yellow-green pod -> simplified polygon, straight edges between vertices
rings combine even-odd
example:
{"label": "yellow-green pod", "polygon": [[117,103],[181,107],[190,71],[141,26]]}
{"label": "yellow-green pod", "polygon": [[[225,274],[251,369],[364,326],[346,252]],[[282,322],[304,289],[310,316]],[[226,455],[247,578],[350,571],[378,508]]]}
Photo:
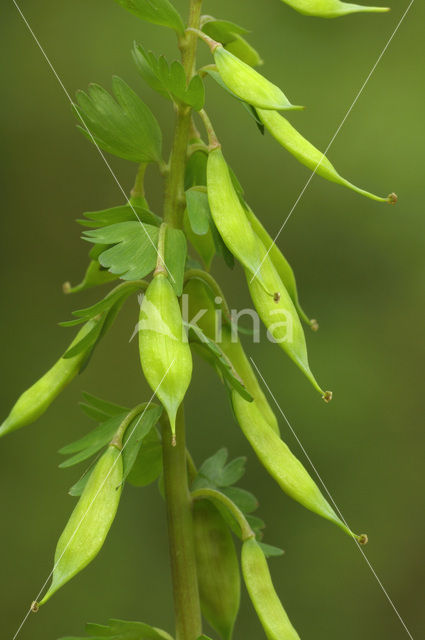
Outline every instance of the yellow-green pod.
{"label": "yellow-green pod", "polygon": [[212,47],[214,58],[217,68],[224,83],[238,98],[258,108],[278,110],[298,109],[301,108],[292,105],[282,91],[276,86],[235,55],[226,49],[220,43],[215,43]]}
{"label": "yellow-green pod", "polygon": [[254,538],[249,538],[242,545],[242,571],[246,588],[268,640],[300,640],[300,637],[292,625],[277,595],[273,585],[265,556],[261,548]]}
{"label": "yellow-green pod", "polygon": [[314,330],[318,329],[317,320],[310,320],[300,305],[295,277],[294,273],[289,263],[284,256],[259,220],[248,206],[247,211],[247,216],[254,231],[265,247],[272,262],[277,272],[292,300],[300,318]]}
{"label": "yellow-green pod", "polygon": [[367,537],[354,535],[337,515],[303,465],[293,454],[288,447],[270,427],[254,403],[249,403],[236,393],[232,391],[232,403],[237,420],[244,434],[254,450],[261,463],[286,494],[309,510],[334,523],[350,536],[362,543],[367,542]]}
{"label": "yellow-green pod", "polygon": [[339,0],[282,0],[287,4],[302,14],[326,18],[333,18],[360,12],[370,12],[378,13],[390,11],[389,8],[383,7],[366,6],[355,4],[342,2]]}
{"label": "yellow-green pod", "polygon": [[262,257],[261,246],[248,220],[244,209],[235,190],[228,167],[221,150],[221,145],[210,151],[207,168],[207,184],[209,205],[214,222],[224,242],[229,250],[252,275],[256,274],[256,280],[262,281],[260,269]]}
{"label": "yellow-green pod", "polygon": [[[322,389],[317,382],[309,366],[306,343],[304,332],[299,316],[291,298],[266,252],[263,245],[264,259],[261,269],[262,279],[266,286],[260,286],[257,279],[252,279],[250,273],[246,271],[246,277],[252,301],[260,317],[267,329],[269,339],[277,343],[284,350],[303,372],[310,381],[315,389],[320,392],[324,400],[328,402],[332,397],[331,393]],[[276,291],[275,297],[271,298],[266,291]]]}
{"label": "yellow-green pod", "polygon": [[175,423],[177,411],[182,402],[191,380],[192,370],[192,360],[190,348],[184,331],[181,313],[177,297],[165,273],[160,272],[153,279],[149,285],[143,298],[140,311],[139,334],[139,344],[141,365],[147,381],[167,411],[173,435],[175,434]]}
{"label": "yellow-green pod", "polygon": [[261,109],[257,111],[260,119],[268,130],[276,140],[300,162],[322,177],[328,180],[339,184],[349,188],[362,195],[379,202],[387,202],[393,204],[397,201],[397,197],[394,193],[385,198],[377,196],[354,185],[340,175],[326,157],[308,141],[290,124],[288,120],[275,111],[265,110]]}
{"label": "yellow-green pod", "polygon": [[[274,431],[279,434],[279,427],[276,417],[265,396],[235,331],[233,335],[229,325],[221,326],[221,337],[219,344],[223,352],[229,359],[243,383],[264,417]],[[218,318],[213,300],[207,289],[207,285],[199,279],[193,278],[186,283],[184,291],[188,298],[188,313],[189,321],[196,317],[198,313],[202,313],[197,320],[197,324],[208,338],[217,340],[216,324]]]}
{"label": "yellow-green pod", "polygon": [[[87,349],[71,358],[62,357],[36,382],[18,398],[9,415],[0,427],[0,437],[19,428],[29,425],[41,416],[59,394],[73,379],[78,373],[87,355]],[[68,350],[86,336],[96,324],[96,320],[90,320],[81,329],[71,344]]]}
{"label": "yellow-green pod", "polygon": [[279,434],[279,428],[277,419],[260,386],[257,378],[251,365],[237,336],[232,337],[229,328],[223,328],[222,340],[220,345],[223,351],[232,363],[240,377],[243,381],[247,390],[254,400],[252,404],[255,404],[263,417],[275,433]]}
{"label": "yellow-green pod", "polygon": [[206,501],[195,501],[193,510],[194,530],[194,539],[201,610],[208,623],[219,633],[223,640],[231,640],[234,626],[239,609],[240,601],[240,576],[238,560],[232,536],[227,525],[214,505]]}
{"label": "yellow-green pod", "polygon": [[39,604],[44,604],[52,595],[93,560],[101,549],[115,517],[120,500],[123,471],[121,452],[115,445],[110,445],[97,463],[69,520],[57,544],[54,561],[54,566],[51,586]]}
{"label": "yellow-green pod", "polygon": [[259,54],[250,44],[246,39],[241,36],[235,34],[233,40],[225,44],[225,48],[245,63],[252,67],[263,65],[263,61]]}

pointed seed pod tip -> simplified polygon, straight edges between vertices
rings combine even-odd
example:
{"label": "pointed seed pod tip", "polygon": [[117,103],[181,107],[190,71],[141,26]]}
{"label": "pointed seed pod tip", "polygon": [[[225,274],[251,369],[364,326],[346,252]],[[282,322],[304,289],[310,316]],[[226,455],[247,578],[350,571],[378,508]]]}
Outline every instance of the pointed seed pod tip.
{"label": "pointed seed pod tip", "polygon": [[333,397],[333,392],[331,391],[325,391],[322,397],[323,399],[326,403],[330,403]]}
{"label": "pointed seed pod tip", "polygon": [[33,601],[31,604],[30,609],[32,613],[37,613],[39,610],[39,603],[37,601]]}
{"label": "pointed seed pod tip", "polygon": [[357,539],[360,545],[364,546],[365,545],[368,543],[368,538],[367,534],[361,534],[361,535],[357,537]]}

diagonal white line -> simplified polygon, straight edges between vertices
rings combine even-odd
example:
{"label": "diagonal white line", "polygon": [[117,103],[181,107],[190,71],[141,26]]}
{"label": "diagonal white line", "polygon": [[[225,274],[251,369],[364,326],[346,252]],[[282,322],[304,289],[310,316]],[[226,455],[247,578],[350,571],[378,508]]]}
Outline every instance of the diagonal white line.
{"label": "diagonal white line", "polygon": [[252,277],[250,282],[252,282],[261,268],[261,266],[266,259],[288,221],[299,203],[325,157],[352,111],[359,99],[373,74],[390,45],[392,41],[411,8],[415,0],[411,0],[407,8],[400,19],[390,37],[361,87],[355,98],[331,139],[315,168],[311,174],[279,230],[257,269]]}
{"label": "diagonal white line", "polygon": [[118,456],[109,470],[96,494],[90,503],[59,558],[55,563],[33,602],[12,639],[12,640],[16,640],[21,630],[33,609],[32,610],[33,605],[37,603],[59,563],[78,531],[80,527],[113,470],[118,461],[121,457],[135,430],[145,414],[171,368],[174,364],[175,360],[173,360],[167,369],[160,382],[148,402],[146,406],[130,433]]}
{"label": "diagonal white line", "polygon": [[[164,265],[172,281],[175,282],[174,277],[168,269],[163,258],[145,228],[145,227],[121,184],[107,159],[95,139],[91,131],[78,110],[79,117],[84,127],[104,162],[117,185],[138,221],[142,227],[148,239],[154,248],[158,256]],[[71,96],[65,86],[61,78],[57,72],[47,54],[16,1],[17,0],[12,0],[13,3],[34,40],[59,84],[72,106],[75,106]]]}
{"label": "diagonal white line", "polygon": [[[311,459],[277,400],[252,357],[249,357],[252,363],[285,421],[291,431],[302,451],[320,482],[338,514],[341,519],[347,527],[351,530],[329,490]],[[353,539],[355,543],[384,594],[410,639],[414,640],[414,639],[407,626],[383,584],[365,553],[362,547],[354,537]]]}

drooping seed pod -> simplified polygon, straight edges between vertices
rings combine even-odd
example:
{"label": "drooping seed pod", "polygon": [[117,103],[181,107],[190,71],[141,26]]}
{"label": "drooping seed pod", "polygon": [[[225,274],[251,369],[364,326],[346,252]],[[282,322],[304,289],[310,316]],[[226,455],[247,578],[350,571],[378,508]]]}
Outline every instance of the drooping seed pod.
{"label": "drooping seed pod", "polygon": [[[278,343],[280,347],[284,350],[303,372],[310,381],[315,389],[321,393],[323,399],[328,403],[332,397],[331,392],[323,391],[317,382],[309,366],[305,336],[297,311],[291,299],[276,270],[262,245],[264,258],[261,268],[262,279],[264,287],[246,271],[246,276],[251,298],[260,317],[268,331],[269,339]],[[276,295],[272,299],[266,291],[275,291]]]}
{"label": "drooping seed pod", "polygon": [[354,185],[340,175],[326,157],[308,141],[290,124],[288,120],[275,111],[259,109],[257,112],[260,119],[274,138],[301,163],[322,177],[332,182],[340,184],[353,190],[358,193],[376,201],[394,204],[397,202],[397,196],[392,193],[387,198],[377,196]]}
{"label": "drooping seed pod", "polygon": [[[29,425],[42,415],[59,394],[73,379],[77,375],[87,356],[91,346],[87,350],[83,350],[72,358],[61,357],[45,374],[19,397],[9,415],[0,427],[0,437],[19,428]],[[80,330],[68,350],[82,340],[96,325],[96,320],[90,320]]]}
{"label": "drooping seed pod", "polygon": [[190,348],[184,331],[181,313],[177,297],[165,273],[160,272],[153,279],[149,285],[143,299],[140,310],[139,335],[140,358],[143,371],[147,381],[167,411],[173,436],[175,433],[175,423],[177,411],[184,397],[190,383],[192,372],[192,360]]}
{"label": "drooping seed pod", "polygon": [[243,542],[241,561],[244,580],[249,595],[268,640],[300,640],[299,636],[290,621],[277,595],[273,585],[265,556],[261,548],[253,537]]}
{"label": "drooping seed pod", "polygon": [[123,471],[121,452],[115,445],[110,445],[97,463],[69,520],[57,544],[55,555],[52,582],[48,591],[39,604],[44,604],[54,593],[90,563],[100,551],[115,517],[120,500]]}
{"label": "drooping seed pod", "polygon": [[193,513],[195,550],[199,590],[202,613],[208,622],[220,635],[225,640],[231,640],[240,602],[240,576],[238,560],[232,536],[227,525],[214,505],[205,500],[194,502]]}
{"label": "drooping seed pod", "polygon": [[224,242],[230,251],[252,275],[256,274],[256,279],[262,282],[262,276],[260,270],[262,256],[261,247],[251,226],[234,187],[228,167],[221,150],[220,145],[211,151],[209,155],[207,169],[207,179],[208,197],[212,218]]}
{"label": "drooping seed pod", "polygon": [[[228,325],[221,326],[221,331],[217,333],[216,328],[217,321],[222,318],[222,314],[217,315],[213,299],[204,282],[198,278],[191,278],[185,285],[184,292],[188,297],[188,316],[190,320],[197,318],[196,322],[206,336],[213,340],[219,339],[219,344],[223,352],[229,359],[243,383],[264,417],[274,431],[279,434],[279,427],[276,417],[265,396],[241,344],[236,331],[232,331]],[[221,337],[215,334],[221,333]]]}
{"label": "drooping seed pod", "polygon": [[248,206],[247,211],[247,216],[254,231],[265,247],[269,254],[270,259],[287,291],[291,298],[300,318],[314,330],[317,330],[318,326],[316,320],[310,320],[300,305],[295,277],[294,273],[289,263],[284,256],[252,210]]}
{"label": "drooping seed pod", "polygon": [[376,13],[389,11],[389,8],[383,7],[366,6],[355,4],[342,2],[339,0],[282,0],[287,4],[302,14],[326,18],[333,18],[360,12],[372,12]]}
{"label": "drooping seed pod", "polygon": [[358,536],[353,533],[337,515],[307,471],[302,464],[293,454],[288,447],[270,427],[254,403],[247,402],[236,393],[232,393],[232,403],[237,420],[244,434],[250,443],[260,461],[268,472],[287,495],[311,511],[334,523],[350,536],[356,539],[361,543],[365,543],[368,539],[364,535]]}
{"label": "drooping seed pod", "polygon": [[275,85],[248,65],[218,43],[214,43],[211,47],[218,70],[223,81],[228,88],[239,98],[257,108],[279,110],[301,109],[301,107],[292,105],[282,91]]}

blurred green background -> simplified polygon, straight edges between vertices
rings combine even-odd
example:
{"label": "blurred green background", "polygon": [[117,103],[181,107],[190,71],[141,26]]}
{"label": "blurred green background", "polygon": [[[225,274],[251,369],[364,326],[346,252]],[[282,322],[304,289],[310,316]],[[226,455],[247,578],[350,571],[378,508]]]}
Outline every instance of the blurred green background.
{"label": "blurred green background", "polygon": [[[423,73],[425,6],[416,2],[328,154],[340,172],[354,183],[383,195],[395,190],[401,198],[396,208],[378,204],[315,177],[278,240],[295,269],[304,308],[321,322],[319,334],[307,333],[311,364],[321,384],[334,391],[334,401],[326,407],[302,375],[271,343],[247,346],[351,527],[371,537],[365,552],[415,638],[423,637],[423,415],[424,310]],[[2,100],[0,106],[2,145],[1,316],[2,356],[1,413],[4,417],[20,392],[50,366],[71,339],[72,330],[57,327],[73,310],[96,301],[106,290],[90,291],[73,298],[61,295],[62,281],[79,282],[87,261],[87,247],[74,220],[83,212],[120,204],[123,198],[96,151],[76,130],[70,106],[11,1],[1,8]],[[198,359],[187,403],[189,445],[197,463],[225,444],[232,455],[248,456],[248,473],[243,484],[261,499],[258,514],[267,521],[266,541],[284,547],[286,556],[270,561],[274,582],[302,639],[402,639],[408,636],[356,546],[336,528],[292,503],[263,471],[234,422],[224,389],[210,370]],[[139,369],[137,344],[128,340],[137,319],[137,302],[132,299],[98,349],[88,370],[59,398],[40,421],[0,442],[1,637],[12,638],[27,608],[50,571],[55,544],[75,501],[66,493],[80,469],[58,470],[58,448],[92,427],[76,405],[84,389],[122,404],[135,404],[149,395]],[[291,114],[291,120],[318,148],[325,148],[407,6],[407,0],[394,0],[391,14],[357,15],[332,21],[303,17],[277,0],[205,0],[205,13],[236,21],[253,30],[251,41],[265,58],[264,73],[282,87],[293,102],[309,106],[304,112]],[[20,639],[49,640],[82,632],[84,621],[106,622],[108,616],[143,620],[172,631],[173,619],[164,505],[155,486],[143,490],[125,489],[118,518],[98,559],[23,626]],[[162,125],[167,153],[174,120],[170,104],[142,85],[129,52],[134,38],[158,53],[176,54],[173,32],[140,22],[111,0],[21,1],[21,7],[70,93],[94,80],[109,88],[112,73],[127,80],[155,111]],[[206,102],[227,157],[245,187],[250,204],[272,233],[279,229],[310,174],[268,136],[263,139],[241,107],[209,81]],[[218,260],[214,268],[233,307],[249,306],[249,298],[240,267],[231,273]],[[236,639],[255,640],[264,636],[245,594],[236,630]],[[160,179],[153,167],[148,174],[148,197],[154,210],[161,208]],[[125,188],[131,188],[135,167],[112,157],[111,163]],[[281,420],[282,435],[297,455],[305,459],[287,425]],[[187,0],[175,2],[186,15]],[[207,48],[201,45],[201,60],[208,60]]]}

